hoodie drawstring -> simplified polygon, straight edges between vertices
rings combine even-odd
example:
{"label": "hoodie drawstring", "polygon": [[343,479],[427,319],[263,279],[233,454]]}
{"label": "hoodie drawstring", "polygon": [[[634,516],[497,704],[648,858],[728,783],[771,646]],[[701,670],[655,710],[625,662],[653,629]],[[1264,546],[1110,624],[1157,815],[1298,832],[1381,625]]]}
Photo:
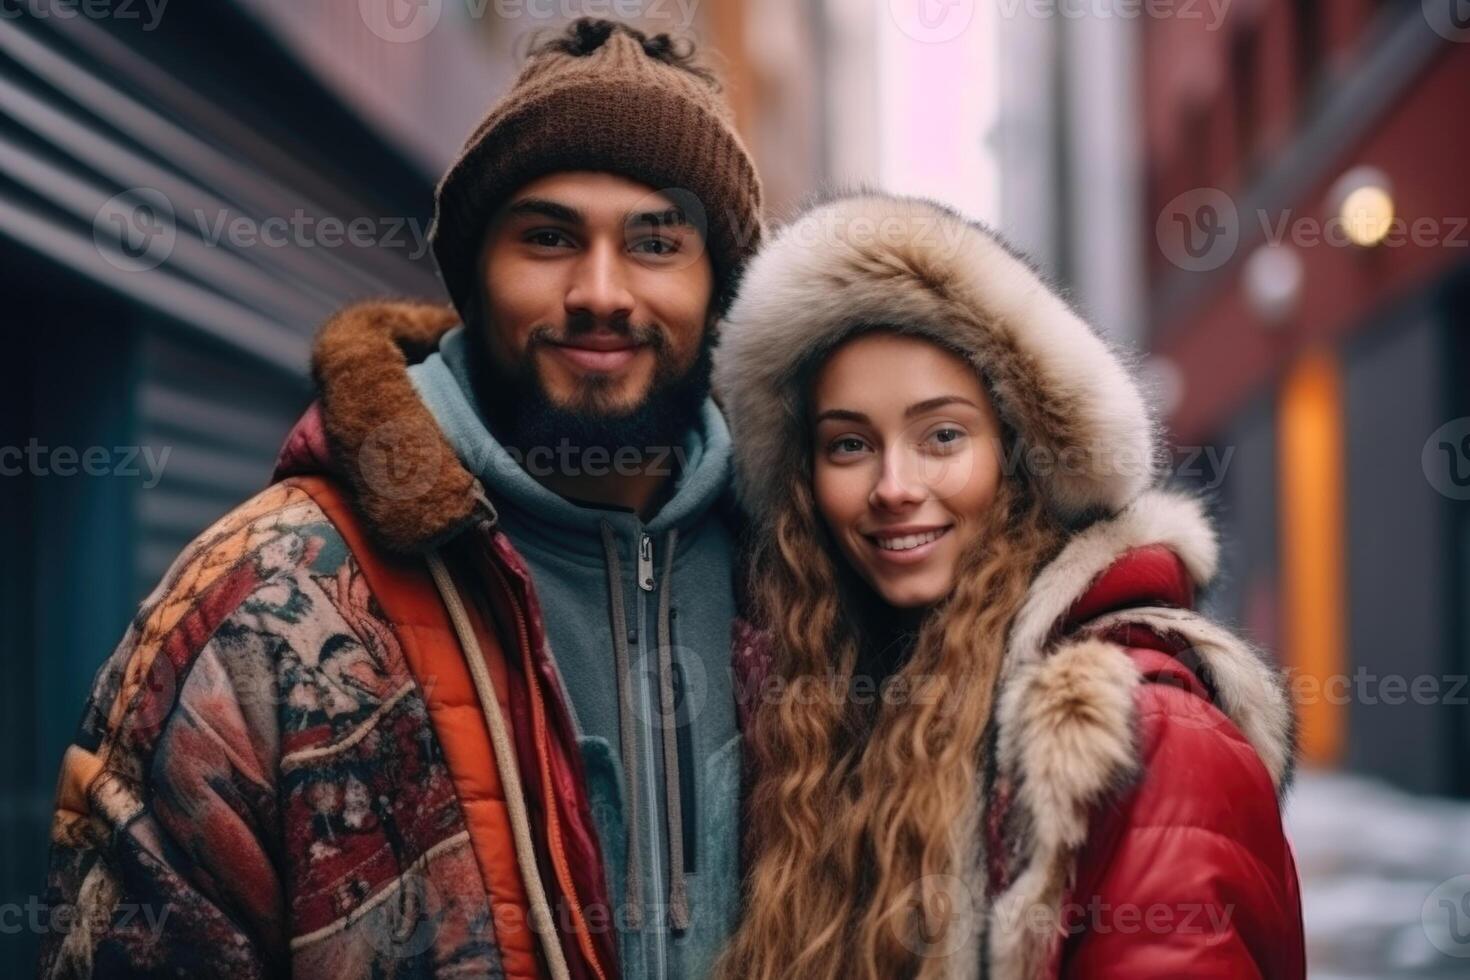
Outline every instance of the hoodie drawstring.
{"label": "hoodie drawstring", "polygon": [[[639,832],[637,733],[633,718],[629,641],[622,591],[622,578],[615,531],[609,521],[602,521],[601,528],[608,575],[611,627],[613,631],[619,707],[620,753],[624,769],[627,812],[627,865],[626,884],[627,922],[635,930],[642,926],[641,854]],[[671,616],[672,562],[679,531],[671,529],[666,536],[657,619],[657,634],[660,706],[670,858],[669,898],[671,927],[680,931],[689,928],[690,912],[684,868],[683,824],[672,666]]]}
{"label": "hoodie drawstring", "polygon": [[642,924],[641,880],[641,863],[639,843],[639,813],[637,790],[636,730],[633,722],[629,674],[628,634],[622,592],[621,570],[613,528],[609,522],[601,521],[601,527],[609,585],[609,604],[614,642],[621,758],[625,777],[626,827],[627,831],[626,888],[627,921],[630,928],[639,929]]}

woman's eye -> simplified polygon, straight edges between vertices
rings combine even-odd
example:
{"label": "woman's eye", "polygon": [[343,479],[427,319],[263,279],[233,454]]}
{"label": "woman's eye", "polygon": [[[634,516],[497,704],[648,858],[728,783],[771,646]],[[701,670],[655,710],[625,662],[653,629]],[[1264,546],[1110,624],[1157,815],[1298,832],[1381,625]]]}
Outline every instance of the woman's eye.
{"label": "woman's eye", "polygon": [[865,448],[865,444],[860,438],[848,436],[836,439],[829,446],[829,451],[836,455],[840,455],[860,452]]}
{"label": "woman's eye", "polygon": [[965,431],[956,427],[950,426],[936,430],[930,434],[930,441],[934,443],[940,448],[946,450],[952,449],[967,436]]}

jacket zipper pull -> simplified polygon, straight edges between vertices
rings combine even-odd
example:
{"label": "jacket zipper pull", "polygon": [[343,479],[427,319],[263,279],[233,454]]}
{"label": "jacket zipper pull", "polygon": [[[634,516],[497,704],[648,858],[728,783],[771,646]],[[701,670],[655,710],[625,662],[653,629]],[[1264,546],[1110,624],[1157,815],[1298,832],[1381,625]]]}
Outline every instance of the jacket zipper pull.
{"label": "jacket zipper pull", "polygon": [[654,586],[653,571],[653,545],[652,538],[646,533],[640,535],[638,559],[638,584],[643,590],[651,592]]}

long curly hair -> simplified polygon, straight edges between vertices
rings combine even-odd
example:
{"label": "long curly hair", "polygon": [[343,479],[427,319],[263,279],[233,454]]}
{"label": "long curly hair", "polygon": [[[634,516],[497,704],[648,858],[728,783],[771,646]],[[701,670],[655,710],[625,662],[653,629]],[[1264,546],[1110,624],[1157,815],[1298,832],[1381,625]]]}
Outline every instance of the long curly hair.
{"label": "long curly hair", "polygon": [[[744,915],[716,969],[725,980],[930,977],[944,972],[943,951],[966,924],[948,918],[946,883],[963,874],[978,828],[965,824],[981,786],[983,759],[1007,634],[1037,568],[1058,550],[1063,536],[1022,468],[1005,474],[981,528],[962,552],[951,594],[914,620],[893,617],[881,599],[851,571],[816,508],[812,490],[810,426],[802,426],[804,467],[792,467],[781,507],[751,543],[748,568],[758,615],[772,632],[774,660],[751,721],[749,749],[753,775],[745,839],[750,862],[743,893]],[[816,363],[797,373],[804,419]],[[882,697],[856,696],[865,673],[882,683]],[[1003,435],[1007,459],[1015,436]]]}

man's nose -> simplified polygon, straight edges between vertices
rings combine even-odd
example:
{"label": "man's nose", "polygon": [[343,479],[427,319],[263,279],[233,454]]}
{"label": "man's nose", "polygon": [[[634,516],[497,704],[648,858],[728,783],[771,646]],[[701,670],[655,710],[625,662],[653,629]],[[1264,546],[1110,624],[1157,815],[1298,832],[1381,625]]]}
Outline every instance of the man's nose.
{"label": "man's nose", "polygon": [[608,241],[598,241],[587,248],[574,270],[565,298],[565,308],[570,317],[590,320],[594,324],[604,324],[625,321],[631,316],[635,303],[627,281],[627,271],[621,246]]}

